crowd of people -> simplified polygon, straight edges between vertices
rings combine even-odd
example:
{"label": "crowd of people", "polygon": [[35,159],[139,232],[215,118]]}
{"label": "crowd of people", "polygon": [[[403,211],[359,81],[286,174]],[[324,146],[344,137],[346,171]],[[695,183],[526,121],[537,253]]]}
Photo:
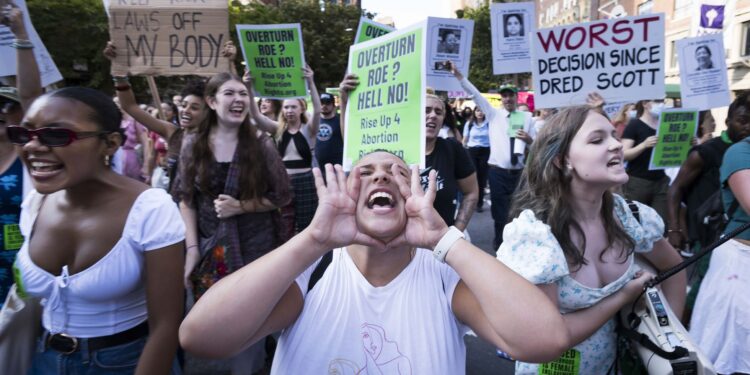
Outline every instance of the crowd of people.
{"label": "crowd of people", "polygon": [[[561,357],[578,356],[581,374],[609,374],[619,354],[614,316],[637,299],[653,275],[638,268],[636,255],[663,272],[715,240],[699,213],[704,203],[720,196],[727,218],[726,233],[750,220],[750,95],[740,94],[728,109],[725,132],[712,138],[716,125],[710,110],[700,114],[700,131],[686,160],[675,175],[648,168],[665,102],[659,98],[625,104],[611,120],[604,112],[601,97],[592,92],[589,105],[531,112],[514,85],[499,86],[503,106],[496,109],[450,61],[444,63],[473,102],[474,107],[430,93],[425,93],[425,168],[420,170],[387,151],[374,151],[358,159],[348,174],[341,169],[348,97],[360,84],[357,76],[344,76],[338,97],[317,91],[312,67],[301,69],[312,100],[256,98],[251,71],[241,76],[232,70],[188,83],[180,93],[150,105],[139,104],[128,76],[113,75],[115,96],[89,88],[70,87],[44,92],[19,9],[8,9],[8,19],[16,40],[18,69],[14,85],[0,86],[0,216],[3,228],[0,257],[0,302],[14,283],[19,294],[43,300],[42,328],[28,374],[89,373],[180,374],[184,369],[183,350],[200,357],[224,358],[235,374],[274,373],[465,373],[466,351],[463,336],[470,330],[516,360],[516,374],[539,374]],[[690,329],[691,336],[720,373],[749,373],[750,363],[747,289],[750,265],[750,230],[714,250],[690,279],[683,270],[660,285],[671,309]],[[465,237],[473,215],[489,205],[493,222],[492,249],[479,249]],[[237,49],[229,42],[221,54],[233,67]],[[107,43],[103,55],[114,60],[118,51]],[[186,316],[186,296],[195,303]],[[521,19],[513,34],[524,34]]]}

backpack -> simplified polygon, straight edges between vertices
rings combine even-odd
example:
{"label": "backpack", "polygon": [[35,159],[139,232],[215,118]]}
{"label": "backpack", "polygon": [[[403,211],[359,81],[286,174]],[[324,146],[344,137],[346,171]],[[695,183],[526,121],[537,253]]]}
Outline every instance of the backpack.
{"label": "backpack", "polygon": [[702,204],[696,210],[695,215],[700,222],[698,226],[698,240],[702,246],[706,246],[716,241],[721,235],[739,206],[737,199],[730,205],[728,212],[724,212],[724,207],[722,199],[722,190],[720,189],[714,193]]}

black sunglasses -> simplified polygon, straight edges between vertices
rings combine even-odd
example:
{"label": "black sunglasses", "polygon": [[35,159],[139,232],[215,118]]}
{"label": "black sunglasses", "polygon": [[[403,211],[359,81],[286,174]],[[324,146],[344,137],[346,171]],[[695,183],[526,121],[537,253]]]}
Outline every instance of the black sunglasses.
{"label": "black sunglasses", "polygon": [[29,142],[36,137],[41,144],[50,147],[61,147],[66,146],[77,140],[87,138],[98,136],[109,133],[104,131],[92,132],[77,132],[64,128],[55,128],[51,127],[41,128],[34,130],[19,126],[7,126],[7,135],[11,143],[22,146]]}

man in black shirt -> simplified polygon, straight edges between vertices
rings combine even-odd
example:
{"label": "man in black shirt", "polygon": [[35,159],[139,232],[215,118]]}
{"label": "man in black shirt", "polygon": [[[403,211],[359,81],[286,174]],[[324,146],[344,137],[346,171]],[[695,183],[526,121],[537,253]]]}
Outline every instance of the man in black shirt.
{"label": "man in black shirt", "polygon": [[321,167],[328,163],[333,165],[342,164],[343,154],[343,139],[340,124],[340,119],[339,115],[336,111],[334,96],[328,93],[324,93],[320,95],[321,107],[321,121],[319,131],[317,137],[317,143],[315,149],[316,158]]}

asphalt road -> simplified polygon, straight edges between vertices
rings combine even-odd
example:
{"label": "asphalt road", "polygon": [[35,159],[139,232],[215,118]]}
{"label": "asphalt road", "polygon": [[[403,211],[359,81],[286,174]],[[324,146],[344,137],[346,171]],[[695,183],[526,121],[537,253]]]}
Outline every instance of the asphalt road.
{"label": "asphalt road", "polygon": [[[514,373],[514,366],[513,362],[500,358],[496,355],[495,348],[475,336],[467,335],[465,339],[467,350],[467,356],[466,371],[467,375],[505,375]],[[493,236],[493,223],[488,204],[483,212],[476,212],[472,218],[468,228],[472,243],[494,256],[495,251],[491,249]],[[188,355],[186,370],[186,375],[220,375],[231,374],[227,365],[224,361],[210,361],[194,358]],[[489,200],[489,193],[486,198]]]}

